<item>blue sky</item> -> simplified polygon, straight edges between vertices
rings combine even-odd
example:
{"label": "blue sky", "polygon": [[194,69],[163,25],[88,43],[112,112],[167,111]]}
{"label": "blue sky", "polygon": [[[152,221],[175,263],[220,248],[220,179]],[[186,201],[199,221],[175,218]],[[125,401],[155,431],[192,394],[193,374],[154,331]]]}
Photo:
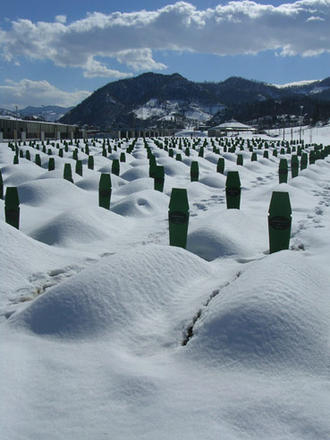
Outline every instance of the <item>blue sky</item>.
{"label": "blue sky", "polygon": [[75,105],[95,90],[108,82],[137,75],[146,71],[152,71],[167,74],[177,72],[194,81],[220,81],[232,76],[237,76],[280,84],[296,81],[320,79],[330,76],[330,0],[301,0],[296,2],[264,1],[255,2],[249,1],[221,2],[213,0],[179,2],[162,0],[131,1],[127,0],[81,0],[52,2],[33,0],[26,2],[13,0],[1,6],[0,31],[0,107],[12,108],[17,106],[55,104],[64,106]]}

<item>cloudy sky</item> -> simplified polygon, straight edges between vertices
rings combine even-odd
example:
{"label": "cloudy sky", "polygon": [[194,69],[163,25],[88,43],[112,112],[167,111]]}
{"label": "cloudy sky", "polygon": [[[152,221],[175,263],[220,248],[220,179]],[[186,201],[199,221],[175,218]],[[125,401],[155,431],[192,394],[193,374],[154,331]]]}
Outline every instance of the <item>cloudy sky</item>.
{"label": "cloudy sky", "polygon": [[293,2],[267,1],[255,2],[246,0],[242,1],[221,2],[213,0],[198,0],[174,2],[162,0],[57,0],[53,2],[34,0],[10,0],[2,4],[0,22],[0,108],[23,107],[27,105],[75,105],[96,89],[111,81],[134,76],[147,71],[152,71],[167,74],[177,72],[193,81],[221,81],[230,76],[238,76],[280,84],[295,81],[321,79],[330,76],[330,0],[304,0]]}

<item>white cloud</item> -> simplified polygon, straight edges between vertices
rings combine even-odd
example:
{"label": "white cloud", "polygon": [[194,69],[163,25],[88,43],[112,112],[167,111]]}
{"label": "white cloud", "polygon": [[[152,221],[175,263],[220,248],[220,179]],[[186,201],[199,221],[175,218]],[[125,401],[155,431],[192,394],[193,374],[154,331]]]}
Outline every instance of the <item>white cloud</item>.
{"label": "white cloud", "polygon": [[33,81],[28,79],[24,79],[17,82],[7,79],[4,85],[0,85],[1,107],[9,108],[13,109],[17,105],[20,109],[28,105],[36,106],[47,105],[57,105],[67,107],[76,105],[91,94],[91,92],[83,90],[67,92],[58,88],[46,81]]}
{"label": "white cloud", "polygon": [[307,18],[306,22],[315,21],[325,21],[324,18],[319,17],[315,16],[309,16],[311,17]]}
{"label": "white cloud", "polygon": [[151,49],[144,48],[146,49],[139,49],[131,50],[131,49],[120,51],[116,54],[116,58],[120,63],[125,64],[129,67],[136,71],[143,70],[161,70],[166,69],[166,65],[162,63],[156,62],[152,57],[152,53]]}
{"label": "white cloud", "polygon": [[67,20],[67,19],[66,15],[58,15],[55,17],[55,21],[60,23],[65,24]]}
{"label": "white cloud", "polygon": [[125,73],[115,70],[107,68],[105,65],[100,62],[96,60],[91,56],[92,57],[89,57],[85,64],[85,70],[84,75],[86,78],[101,77],[109,77],[117,79],[122,78],[127,78],[132,76],[132,74],[130,73]]}
{"label": "white cloud", "polygon": [[201,10],[186,2],[178,2],[153,11],[142,11],[127,13],[116,12],[111,14],[91,13],[84,18],[67,24],[63,16],[57,16],[54,22],[34,22],[24,19],[13,21],[10,30],[0,31],[0,49],[8,61],[24,56],[33,59],[50,59],[57,65],[83,68],[85,77],[102,76],[106,77],[121,78],[129,76],[128,72],[123,72],[110,68],[111,60],[115,59],[134,71],[166,69],[165,65],[153,59],[153,50],[162,51],[188,51],[221,55],[255,54],[267,50],[273,50],[282,55],[288,56],[294,55],[311,56],[330,51],[330,0],[301,0],[291,3],[284,3],[278,6],[259,4],[253,1],[243,0]]}

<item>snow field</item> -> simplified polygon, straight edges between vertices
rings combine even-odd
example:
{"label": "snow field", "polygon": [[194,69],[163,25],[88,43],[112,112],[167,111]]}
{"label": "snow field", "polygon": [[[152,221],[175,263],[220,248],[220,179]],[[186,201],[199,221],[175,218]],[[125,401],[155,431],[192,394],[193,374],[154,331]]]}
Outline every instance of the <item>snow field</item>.
{"label": "snow field", "polygon": [[[98,207],[98,184],[100,172],[110,172],[112,158],[118,158],[121,150],[102,157],[102,140],[88,146],[95,159],[94,170],[87,170],[87,155],[79,150],[79,157],[84,163],[82,177],[74,173],[73,145],[62,159],[56,155],[56,170],[48,172],[48,155],[41,152],[42,168],[32,163],[36,150],[30,146],[32,161],[21,159],[18,165],[12,165],[14,153],[4,144],[0,144],[0,165],[5,186],[17,186],[21,203],[21,230],[16,230],[4,222],[4,203],[1,199],[1,270],[0,323],[3,336],[0,340],[0,386],[4,393],[0,401],[0,418],[4,439],[88,439],[93,438],[186,439],[328,439],[330,435],[329,410],[329,345],[330,323],[329,286],[330,186],[328,182],[330,159],[318,160],[292,180],[290,176],[287,184],[278,184],[278,163],[282,155],[262,158],[263,150],[257,150],[258,162],[251,162],[245,138],[244,166],[236,166],[236,153],[220,153],[225,159],[225,172],[238,169],[242,185],[241,210],[226,210],[224,191],[226,176],[216,172],[217,154],[213,153],[211,139],[207,140],[204,158],[197,156],[204,137],[189,157],[184,154],[184,142],[191,147],[195,139],[182,139],[182,151],[178,139],[174,148],[182,154],[182,163],[173,159],[155,142],[172,145],[172,139],[146,140],[147,144],[166,173],[164,193],[154,191],[143,140],[139,139],[120,167],[120,177],[111,174],[112,190],[110,211]],[[267,214],[272,191],[289,191],[293,215],[291,249],[268,255]],[[190,210],[187,250],[168,246],[168,205],[172,187],[187,188]],[[199,161],[199,182],[190,182],[190,165],[193,160]],[[63,179],[64,163],[72,163],[74,185]],[[121,140],[124,152],[132,143]],[[322,143],[327,146],[327,128]]]}

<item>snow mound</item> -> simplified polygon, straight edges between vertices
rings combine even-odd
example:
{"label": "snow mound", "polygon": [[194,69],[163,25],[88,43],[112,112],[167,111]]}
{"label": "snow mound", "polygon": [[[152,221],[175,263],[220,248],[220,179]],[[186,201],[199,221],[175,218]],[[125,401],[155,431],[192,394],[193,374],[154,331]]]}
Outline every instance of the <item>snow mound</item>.
{"label": "snow mound", "polygon": [[132,156],[136,159],[141,160],[145,160],[147,156],[147,154],[146,150],[136,150],[136,149],[132,152]]}
{"label": "snow mound", "polygon": [[154,183],[153,179],[149,178],[144,178],[138,179],[132,182],[127,183],[119,188],[116,192],[116,195],[125,196],[141,191],[146,190],[150,190],[154,188]]}
{"label": "snow mound", "polygon": [[[118,202],[111,207],[111,211],[112,211],[123,216],[134,217],[147,217],[158,214],[162,213],[167,214],[168,207],[169,201],[168,196],[158,191],[150,190],[141,190],[143,191],[136,192],[127,196],[125,199]],[[144,186],[146,182],[142,181],[142,186]]]}
{"label": "snow mound", "polygon": [[29,279],[32,273],[49,269],[54,265],[58,265],[61,260],[63,265],[63,257],[56,256],[56,251],[45,245],[32,239],[13,227],[1,221],[0,226],[1,243],[0,250],[0,277],[1,281],[0,286],[0,300],[3,300],[14,291],[22,288],[29,284]]}
{"label": "snow mound", "polygon": [[70,182],[64,179],[49,179],[38,180],[20,185],[18,188],[20,203],[35,206],[41,206],[47,204],[51,206],[56,205],[56,206],[61,205],[69,206],[72,204],[77,204],[79,199],[81,204],[82,191]]}
{"label": "snow mound", "polygon": [[60,336],[67,338],[88,338],[105,333],[113,332],[112,339],[125,337],[139,341],[143,338],[150,339],[150,333],[157,333],[163,324],[161,316],[166,315],[170,304],[175,307],[180,290],[192,281],[209,273],[207,264],[195,256],[179,248],[150,245],[138,248],[105,258],[102,262],[92,266],[40,296],[26,309],[11,318],[10,323],[16,327],[22,327],[39,335]]}
{"label": "snow mound", "polygon": [[147,166],[141,166],[139,167],[135,167],[131,169],[128,170],[121,175],[121,178],[126,180],[129,181],[133,181],[137,179],[149,177],[149,167]]}
{"label": "snow mound", "polygon": [[[15,165],[3,167],[1,171],[2,171],[4,183],[7,186],[17,186],[24,183],[35,179],[44,174],[44,169],[41,168],[35,165],[29,164],[18,164],[20,165]],[[4,176],[9,172],[9,177]]]}
{"label": "snow mound", "polygon": [[68,246],[70,245],[91,243],[95,241],[101,241],[112,236],[117,237],[121,229],[124,225],[125,220],[110,211],[100,208],[93,209],[83,208],[74,208],[63,212],[55,217],[51,220],[31,232],[31,237],[49,245]]}
{"label": "snow mound", "polygon": [[213,361],[225,364],[240,365],[257,368],[266,365],[271,368],[284,367],[309,368],[316,372],[326,368],[329,363],[328,337],[330,328],[329,283],[329,276],[323,272],[305,256],[289,251],[283,251],[269,256],[260,261],[252,263],[243,274],[220,292],[210,303],[195,328],[195,335],[190,342],[190,348],[199,358],[204,356]]}
{"label": "snow mound", "polygon": [[[180,161],[176,161],[175,159],[171,158],[160,158],[158,162],[156,163],[159,165],[163,165],[165,169],[165,174],[171,176],[186,176],[184,175],[190,176],[190,171],[188,167],[184,163]],[[182,156],[184,155],[181,152]]]}
{"label": "snow mound", "polygon": [[240,210],[232,209],[228,210],[216,210],[211,214],[202,217],[196,222],[194,227],[188,235],[187,246],[188,250],[209,261],[213,260],[220,257],[249,257],[254,256],[259,252],[267,250],[267,241],[268,237],[266,227],[267,217],[265,217],[264,225],[251,216]]}
{"label": "snow mound", "polygon": [[215,188],[223,188],[225,187],[226,177],[223,175],[218,173],[216,174],[210,174],[198,180],[202,183],[205,185]]}

